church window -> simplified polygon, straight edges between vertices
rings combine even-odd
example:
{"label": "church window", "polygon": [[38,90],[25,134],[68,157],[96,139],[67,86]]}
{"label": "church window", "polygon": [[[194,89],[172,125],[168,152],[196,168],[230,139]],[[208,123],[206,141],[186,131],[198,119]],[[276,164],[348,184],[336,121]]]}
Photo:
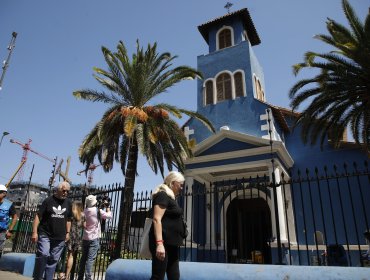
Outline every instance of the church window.
{"label": "church window", "polygon": [[212,104],[213,104],[213,81],[207,81],[205,87],[206,92],[205,97],[205,105]]}
{"label": "church window", "polygon": [[232,44],[231,40],[232,38],[231,34],[231,30],[227,28],[221,31],[218,36],[219,44],[219,49],[224,49],[222,48],[230,47]]}
{"label": "church window", "polygon": [[241,72],[236,72],[238,73],[234,74],[235,91],[235,95],[236,97],[240,97],[244,96],[243,81],[243,77]]}
{"label": "church window", "polygon": [[262,88],[261,84],[259,80],[255,75],[254,77],[255,89],[256,95],[256,99],[263,101],[265,101],[265,94]]}
{"label": "church window", "polygon": [[232,93],[231,78],[229,74],[225,73],[223,73],[218,77],[216,81],[217,91],[217,102],[229,99],[232,99]]}

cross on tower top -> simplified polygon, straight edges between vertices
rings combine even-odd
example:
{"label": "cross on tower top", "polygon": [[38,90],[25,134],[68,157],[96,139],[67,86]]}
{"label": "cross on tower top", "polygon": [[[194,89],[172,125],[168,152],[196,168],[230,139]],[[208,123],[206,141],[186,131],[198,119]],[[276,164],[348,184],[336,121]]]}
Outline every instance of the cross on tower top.
{"label": "cross on tower top", "polygon": [[233,5],[233,4],[229,2],[228,1],[224,7],[226,10],[227,8],[228,13],[230,13],[230,9]]}

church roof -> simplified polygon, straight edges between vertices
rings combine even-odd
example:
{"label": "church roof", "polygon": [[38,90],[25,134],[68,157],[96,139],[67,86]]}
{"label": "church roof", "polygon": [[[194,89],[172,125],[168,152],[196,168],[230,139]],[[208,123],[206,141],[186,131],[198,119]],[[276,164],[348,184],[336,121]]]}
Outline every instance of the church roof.
{"label": "church roof", "polygon": [[284,132],[289,133],[290,131],[290,129],[288,125],[284,116],[285,108],[282,108],[275,106],[270,105],[274,118],[276,119],[279,124],[281,128]]}
{"label": "church roof", "polygon": [[253,22],[247,8],[243,9],[229,13],[223,16],[216,18],[198,26],[198,29],[208,44],[209,39],[208,34],[209,28],[214,25],[219,23],[220,22],[230,18],[237,17],[241,17],[243,21],[244,26],[247,31],[248,37],[252,46],[257,45],[261,43],[261,41],[256,30]]}

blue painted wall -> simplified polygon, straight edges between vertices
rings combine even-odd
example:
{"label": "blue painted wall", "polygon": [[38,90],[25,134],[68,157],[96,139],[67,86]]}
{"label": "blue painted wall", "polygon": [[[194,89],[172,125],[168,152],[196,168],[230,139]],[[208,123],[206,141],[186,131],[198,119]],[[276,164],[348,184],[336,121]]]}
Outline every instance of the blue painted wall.
{"label": "blue painted wall", "polygon": [[[209,36],[210,54],[198,56],[198,70],[204,75],[204,80],[198,80],[197,89],[197,111],[209,119],[217,130],[223,126],[228,126],[232,130],[260,137],[266,133],[261,131],[261,125],[265,124],[265,121],[260,121],[260,115],[264,113],[269,106],[253,98],[255,94],[254,75],[258,77],[264,89],[264,81],[263,70],[255,56],[249,41],[243,41],[241,36],[243,29],[242,22],[238,19],[232,24],[236,41],[236,45],[221,50],[215,51],[216,35],[218,28],[222,28],[223,24],[216,27],[211,27]],[[210,78],[215,78],[220,72],[226,71],[234,72],[241,69],[244,73],[245,83],[245,97],[240,97],[233,100],[227,100],[211,105],[204,106],[203,87],[205,81]],[[195,120],[188,121],[188,126],[196,131],[192,138],[198,143],[209,137],[211,133],[204,125]]]}

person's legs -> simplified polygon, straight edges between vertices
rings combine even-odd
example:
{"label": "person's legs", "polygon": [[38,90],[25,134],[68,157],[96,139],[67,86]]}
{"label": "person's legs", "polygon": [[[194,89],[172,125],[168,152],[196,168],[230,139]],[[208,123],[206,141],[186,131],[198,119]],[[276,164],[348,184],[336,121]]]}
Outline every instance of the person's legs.
{"label": "person's legs", "polygon": [[170,280],[178,280],[180,279],[179,262],[179,248],[176,246],[166,246],[166,252],[168,256],[167,269],[166,268],[167,275],[167,279]]}
{"label": "person's legs", "polygon": [[67,249],[65,246],[62,252],[61,256],[57,264],[56,269],[56,273],[58,273],[58,275],[57,279],[62,280],[64,280],[66,277],[65,273],[66,271],[66,265],[67,253]]}
{"label": "person's legs", "polygon": [[89,241],[87,240],[83,240],[82,245],[82,253],[79,266],[78,275],[78,280],[83,280],[84,275],[85,271],[86,264],[88,252],[89,250]]}
{"label": "person's legs", "polygon": [[73,255],[73,251],[68,251],[67,257],[66,274],[66,279],[69,279],[70,274],[72,266],[73,266],[73,259],[74,261]]}
{"label": "person's legs", "polygon": [[45,269],[45,279],[48,280],[52,280],[53,278],[56,267],[57,264],[65,245],[65,241],[63,240],[50,240],[50,253],[48,259],[47,257],[47,261]]}
{"label": "person's legs", "polygon": [[85,275],[85,280],[91,280],[92,278],[92,269],[94,262],[95,259],[97,255],[97,252],[99,248],[99,239],[94,239],[96,240],[91,240],[87,256],[86,266]]}
{"label": "person's legs", "polygon": [[168,255],[166,251],[165,258],[163,261],[160,261],[156,256],[156,245],[153,246],[153,242],[151,242],[150,245],[150,250],[152,254],[152,275],[150,279],[153,280],[163,280],[165,276],[168,259]]}
{"label": "person's legs", "polygon": [[0,258],[1,258],[3,251],[5,243],[6,237],[6,231],[4,230],[5,231],[1,231],[0,234]]}
{"label": "person's legs", "polygon": [[36,255],[34,268],[33,277],[34,280],[39,280],[43,279],[44,274],[47,262],[47,259],[49,255],[50,251],[50,240],[47,236],[41,235],[39,235],[38,238]]}

